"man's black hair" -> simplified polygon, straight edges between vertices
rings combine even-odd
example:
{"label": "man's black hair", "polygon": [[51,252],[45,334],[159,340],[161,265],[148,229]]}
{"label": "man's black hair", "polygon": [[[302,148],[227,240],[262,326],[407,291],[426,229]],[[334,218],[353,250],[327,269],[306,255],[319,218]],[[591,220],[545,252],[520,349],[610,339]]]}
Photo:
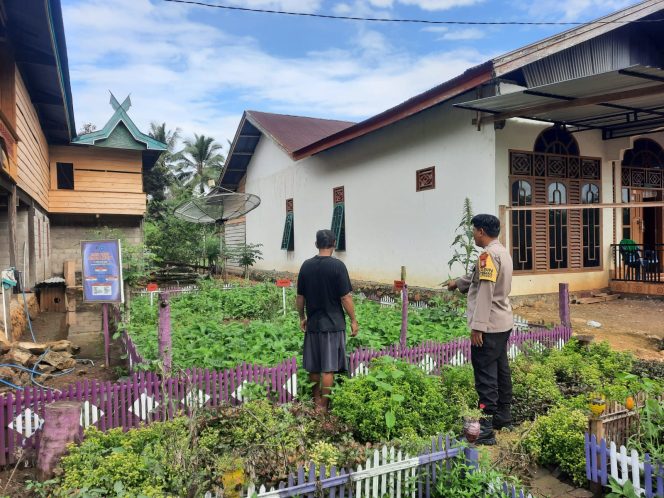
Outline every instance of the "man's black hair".
{"label": "man's black hair", "polygon": [[319,249],[327,249],[335,247],[336,243],[336,237],[333,231],[328,229],[325,229],[317,231],[316,236],[316,247]]}
{"label": "man's black hair", "polygon": [[488,214],[478,214],[472,218],[471,222],[474,227],[478,229],[483,229],[486,234],[490,237],[497,238],[500,232],[500,222],[498,218],[492,215]]}

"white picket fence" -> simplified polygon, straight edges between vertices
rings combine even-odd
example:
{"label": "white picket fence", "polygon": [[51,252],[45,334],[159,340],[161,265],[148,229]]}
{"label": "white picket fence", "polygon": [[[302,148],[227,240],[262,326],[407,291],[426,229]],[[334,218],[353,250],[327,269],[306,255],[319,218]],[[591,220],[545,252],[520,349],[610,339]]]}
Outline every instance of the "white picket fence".
{"label": "white picket fence", "polygon": [[651,461],[649,455],[641,456],[636,449],[628,449],[623,444],[619,447],[613,442],[608,443],[603,439],[598,443],[594,435],[585,434],[586,462],[586,477],[591,481],[607,485],[612,477],[622,486],[630,480],[636,494],[647,498],[664,497],[664,465]]}
{"label": "white picket fence", "polygon": [[[335,467],[326,470],[324,464],[319,467],[310,464],[307,473],[301,466],[298,470],[297,483],[292,475],[287,483],[281,482],[277,488],[261,486],[257,489],[254,485],[249,485],[245,496],[249,498],[273,498],[303,496],[327,496],[331,498],[349,496],[356,498],[414,498],[418,497],[429,498],[433,493],[439,478],[443,477],[452,459],[461,458],[470,466],[477,467],[478,452],[474,449],[452,445],[450,439],[441,437],[433,440],[431,452],[412,457],[393,447],[383,446],[381,450],[376,449],[371,458],[367,459],[364,465],[358,465],[355,471],[347,473],[343,469],[338,473]],[[531,494],[497,481],[488,485],[490,490],[501,489],[513,497],[532,498]],[[208,494],[206,498],[211,498],[213,494]]]}
{"label": "white picket fence", "polygon": [[[351,473],[347,477],[347,481],[354,489],[354,498],[371,497],[381,497],[400,498],[405,497],[416,498],[416,468],[421,465],[419,457],[411,457],[400,450],[396,452],[394,447],[388,448],[384,445],[381,451],[375,449],[373,459],[367,459],[365,465],[358,465],[356,471]],[[268,490],[264,485],[260,486],[257,493],[254,486],[250,485],[247,491],[247,496],[251,497],[255,495],[259,498],[278,498],[283,490],[272,487]],[[339,477],[345,475],[340,473]]]}

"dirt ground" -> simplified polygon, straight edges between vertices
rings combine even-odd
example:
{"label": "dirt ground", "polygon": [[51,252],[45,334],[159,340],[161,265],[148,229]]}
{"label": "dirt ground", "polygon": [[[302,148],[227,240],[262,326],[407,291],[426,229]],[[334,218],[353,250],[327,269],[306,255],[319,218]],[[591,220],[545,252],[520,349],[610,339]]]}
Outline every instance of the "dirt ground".
{"label": "dirt ground", "polygon": [[[641,359],[664,361],[664,302],[662,298],[630,297],[623,296],[619,299],[597,304],[571,304],[570,314],[574,334],[593,335],[596,341],[608,341],[612,348],[619,351],[629,351]],[[516,313],[531,322],[541,322],[548,324],[560,322],[557,303],[545,300],[528,299],[530,300],[517,300],[514,307]],[[600,327],[589,325],[589,321],[598,322]]]}

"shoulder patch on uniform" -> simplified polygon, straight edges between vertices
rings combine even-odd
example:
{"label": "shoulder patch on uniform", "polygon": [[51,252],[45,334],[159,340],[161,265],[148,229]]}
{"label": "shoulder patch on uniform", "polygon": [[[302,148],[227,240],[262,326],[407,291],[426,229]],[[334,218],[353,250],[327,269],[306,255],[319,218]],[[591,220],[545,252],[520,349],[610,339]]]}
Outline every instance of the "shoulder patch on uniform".
{"label": "shoulder patch on uniform", "polygon": [[479,270],[479,279],[481,280],[490,281],[495,283],[497,281],[498,273],[494,262],[492,258],[488,252],[485,252],[480,255],[478,262]]}

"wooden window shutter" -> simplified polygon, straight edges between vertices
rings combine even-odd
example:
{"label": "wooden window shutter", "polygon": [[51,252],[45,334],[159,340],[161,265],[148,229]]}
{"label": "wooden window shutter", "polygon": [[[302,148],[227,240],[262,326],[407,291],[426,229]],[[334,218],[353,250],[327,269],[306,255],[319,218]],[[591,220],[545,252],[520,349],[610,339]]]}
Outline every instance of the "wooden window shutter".
{"label": "wooden window shutter", "polygon": [[287,212],[286,217],[282,238],[281,248],[282,250],[293,251],[294,249],[294,233],[293,212]]}
{"label": "wooden window shutter", "polygon": [[335,234],[336,240],[336,250],[345,250],[345,210],[343,201],[342,203],[337,203],[334,207],[332,220],[331,227],[332,232]]}
{"label": "wooden window shutter", "polygon": [[[548,211],[539,210],[533,212],[534,221],[533,225],[534,241],[534,266],[537,271],[544,271],[548,270]],[[545,178],[535,178],[534,181],[533,205],[547,205],[547,182]]]}
{"label": "wooden window shutter", "polygon": [[[569,268],[574,269],[579,269],[583,268],[583,235],[582,210],[568,210],[568,234]],[[568,199],[569,204],[581,204],[580,193],[580,182],[577,180],[569,180]]]}

